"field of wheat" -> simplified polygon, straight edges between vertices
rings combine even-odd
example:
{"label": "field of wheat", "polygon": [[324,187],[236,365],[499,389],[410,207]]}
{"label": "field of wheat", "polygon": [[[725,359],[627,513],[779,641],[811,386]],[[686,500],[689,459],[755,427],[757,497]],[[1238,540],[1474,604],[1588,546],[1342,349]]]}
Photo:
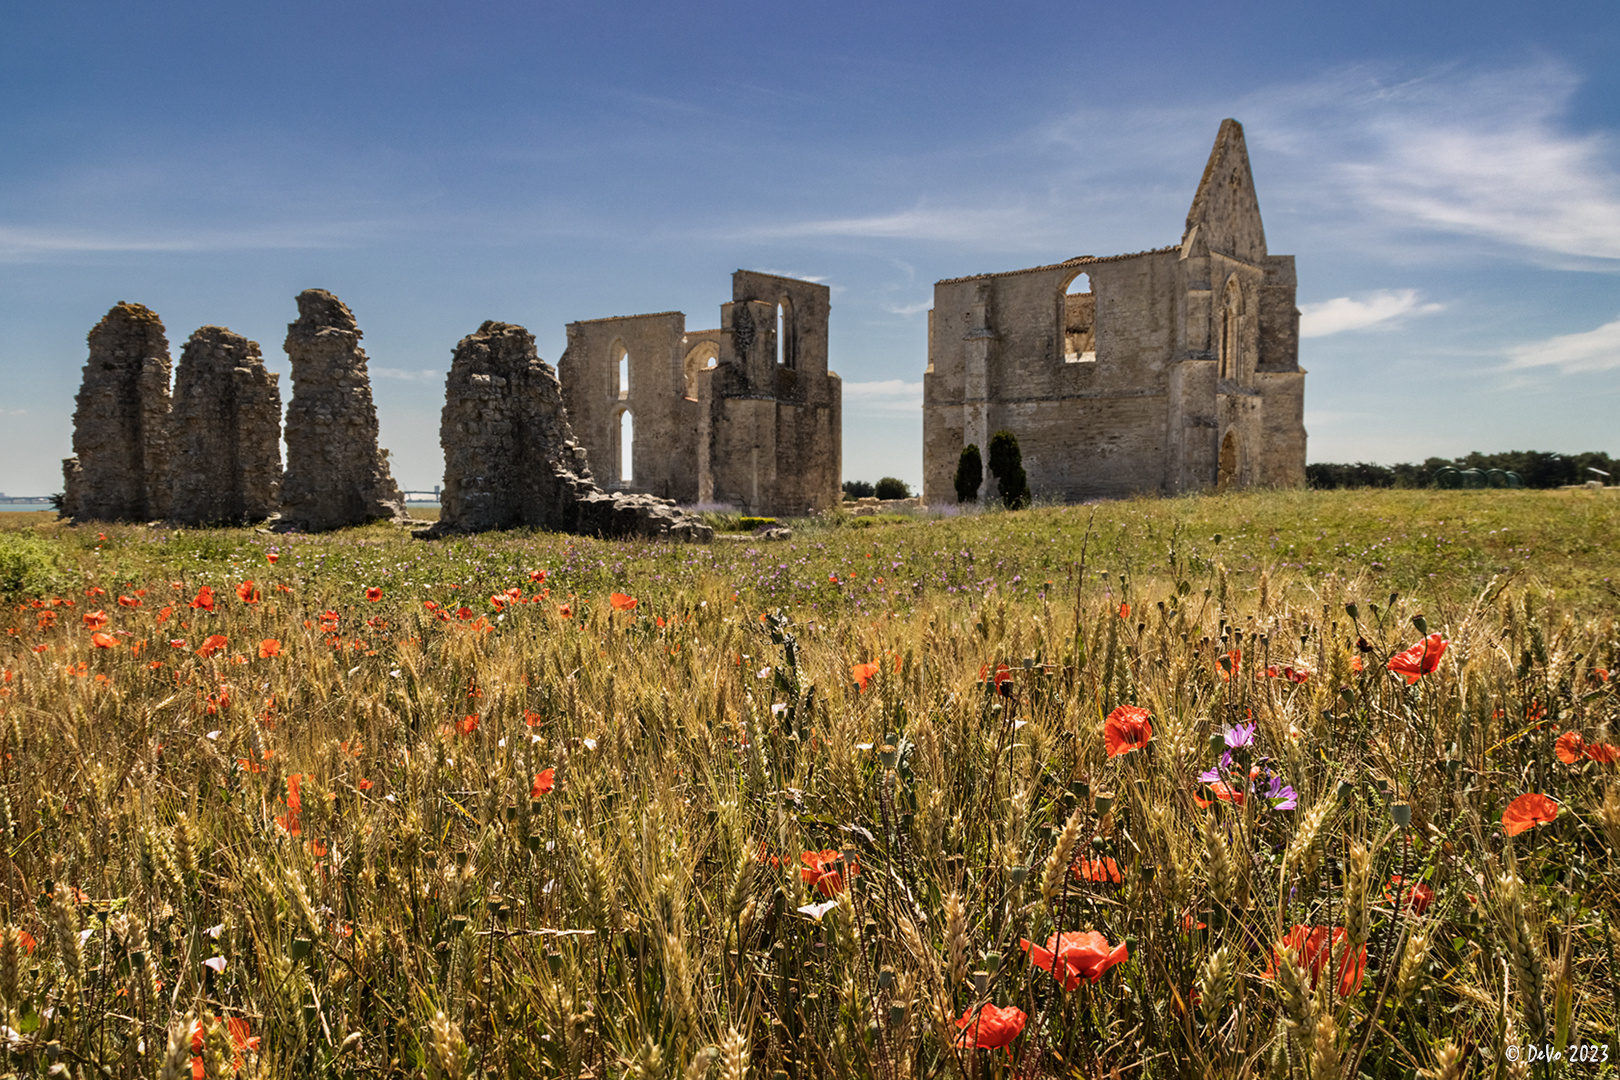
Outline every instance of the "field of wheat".
{"label": "field of wheat", "polygon": [[1579,492],[1266,493],[995,513],[796,523],[794,539],[676,547],[516,532],[426,543],[381,525],[323,536],[48,523],[33,514],[0,525],[0,844],[0,1040],[16,1077],[619,1077],[652,1078],[1341,1077],[1592,1075],[1620,1064],[1620,624],[1619,500]]}

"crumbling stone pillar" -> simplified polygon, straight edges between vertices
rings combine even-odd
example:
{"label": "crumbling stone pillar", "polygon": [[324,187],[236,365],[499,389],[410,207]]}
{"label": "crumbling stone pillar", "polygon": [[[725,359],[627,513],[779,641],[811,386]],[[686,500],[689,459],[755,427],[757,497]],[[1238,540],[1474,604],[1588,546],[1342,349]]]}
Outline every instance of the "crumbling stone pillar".
{"label": "crumbling stone pillar", "polygon": [[291,361],[292,395],[286,418],[287,470],[281,484],[281,525],[316,531],[358,524],[377,519],[408,520],[402,494],[390,473],[386,451],[378,449],[378,423],[370,387],[366,355],[359,342],[362,335],[350,310],[336,296],[324,290],[310,289],[297,296],[299,319],[289,325],[284,347]]}
{"label": "crumbling stone pillar", "polygon": [[170,516],[179,523],[199,525],[232,524],[262,520],[276,512],[281,471],[280,448],[281,404],[276,375],[266,370],[259,345],[222,327],[204,326],[196,331],[184,346],[177,369],[170,423],[172,494]]}
{"label": "crumbling stone pillar", "polygon": [[149,520],[165,515],[168,504],[168,436],[171,364],[165,330],[157,314],[142,305],[119,302],[87,335],[90,350],[74,412],[73,457],[64,461],[63,516],[78,520]]}
{"label": "crumbling stone pillar", "polygon": [[537,355],[533,335],[520,326],[487,321],[456,346],[448,378],[440,431],[446,466],[440,522],[422,535],[432,536],[524,526],[610,537],[655,536],[694,540],[711,540],[714,530],[678,510],[672,502],[652,496],[604,492],[591,480],[585,448],[574,439],[564,409],[561,388],[554,370]]}

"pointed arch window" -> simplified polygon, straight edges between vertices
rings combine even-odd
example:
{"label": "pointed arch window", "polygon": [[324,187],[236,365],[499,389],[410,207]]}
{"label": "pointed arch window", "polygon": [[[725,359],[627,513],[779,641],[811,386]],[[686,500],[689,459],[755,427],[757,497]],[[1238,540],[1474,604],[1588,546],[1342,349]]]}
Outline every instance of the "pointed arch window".
{"label": "pointed arch window", "polygon": [[1060,298],[1062,321],[1063,360],[1067,363],[1096,362],[1096,298],[1088,273],[1078,273],[1067,283]]}

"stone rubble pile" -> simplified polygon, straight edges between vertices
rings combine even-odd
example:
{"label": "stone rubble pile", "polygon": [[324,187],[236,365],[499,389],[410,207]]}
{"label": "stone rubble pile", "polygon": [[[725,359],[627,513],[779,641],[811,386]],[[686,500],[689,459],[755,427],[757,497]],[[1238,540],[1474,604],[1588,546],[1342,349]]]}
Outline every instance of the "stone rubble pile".
{"label": "stone rubble pile", "polygon": [[290,360],[293,391],[286,417],[287,468],[281,484],[281,527],[320,531],[382,519],[409,521],[403,497],[389,470],[387,452],[378,447],[378,423],[370,386],[366,354],[359,344],[362,334],[350,309],[331,292],[310,288],[297,296],[299,319],[289,325],[284,347]]}
{"label": "stone rubble pile", "polygon": [[432,536],[526,526],[617,538],[635,536],[708,541],[714,530],[677,509],[674,503],[654,496],[603,492],[591,479],[585,449],[575,440],[565,413],[560,383],[554,370],[537,355],[533,335],[520,326],[489,321],[455,346],[441,422],[441,439],[446,465],[439,523],[417,535]]}

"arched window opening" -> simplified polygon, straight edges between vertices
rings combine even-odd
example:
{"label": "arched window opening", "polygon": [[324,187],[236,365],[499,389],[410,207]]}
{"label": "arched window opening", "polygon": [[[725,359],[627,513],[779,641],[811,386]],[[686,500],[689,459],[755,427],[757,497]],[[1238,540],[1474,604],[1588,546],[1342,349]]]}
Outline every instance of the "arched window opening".
{"label": "arched window opening", "polygon": [[614,362],[617,369],[617,395],[621,398],[627,398],[629,394],[630,383],[629,364],[629,357],[626,347],[620,342],[615,342],[613,351],[614,355]]}
{"label": "arched window opening", "polygon": [[1096,300],[1088,274],[1082,273],[1076,275],[1068,284],[1061,298],[1063,325],[1064,359],[1066,363],[1096,362],[1095,342]]}
{"label": "arched window opening", "polygon": [[700,371],[713,368],[717,365],[718,345],[710,340],[700,343],[688,352],[683,364],[685,388],[685,397],[695,401],[698,397],[698,379]]}
{"label": "arched window opening", "polygon": [[795,368],[796,335],[795,331],[793,307],[791,300],[784,295],[779,301],[777,307],[776,346],[776,361],[778,365],[790,368]]}
{"label": "arched window opening", "polygon": [[1240,368],[1239,361],[1242,337],[1241,332],[1243,309],[1243,295],[1236,278],[1231,278],[1228,283],[1223,300],[1219,344],[1219,378],[1231,380],[1239,377]]}
{"label": "arched window opening", "polygon": [[632,414],[626,409],[618,414],[619,469],[618,482],[623,485],[630,485],[633,481],[633,456],[634,424]]}

